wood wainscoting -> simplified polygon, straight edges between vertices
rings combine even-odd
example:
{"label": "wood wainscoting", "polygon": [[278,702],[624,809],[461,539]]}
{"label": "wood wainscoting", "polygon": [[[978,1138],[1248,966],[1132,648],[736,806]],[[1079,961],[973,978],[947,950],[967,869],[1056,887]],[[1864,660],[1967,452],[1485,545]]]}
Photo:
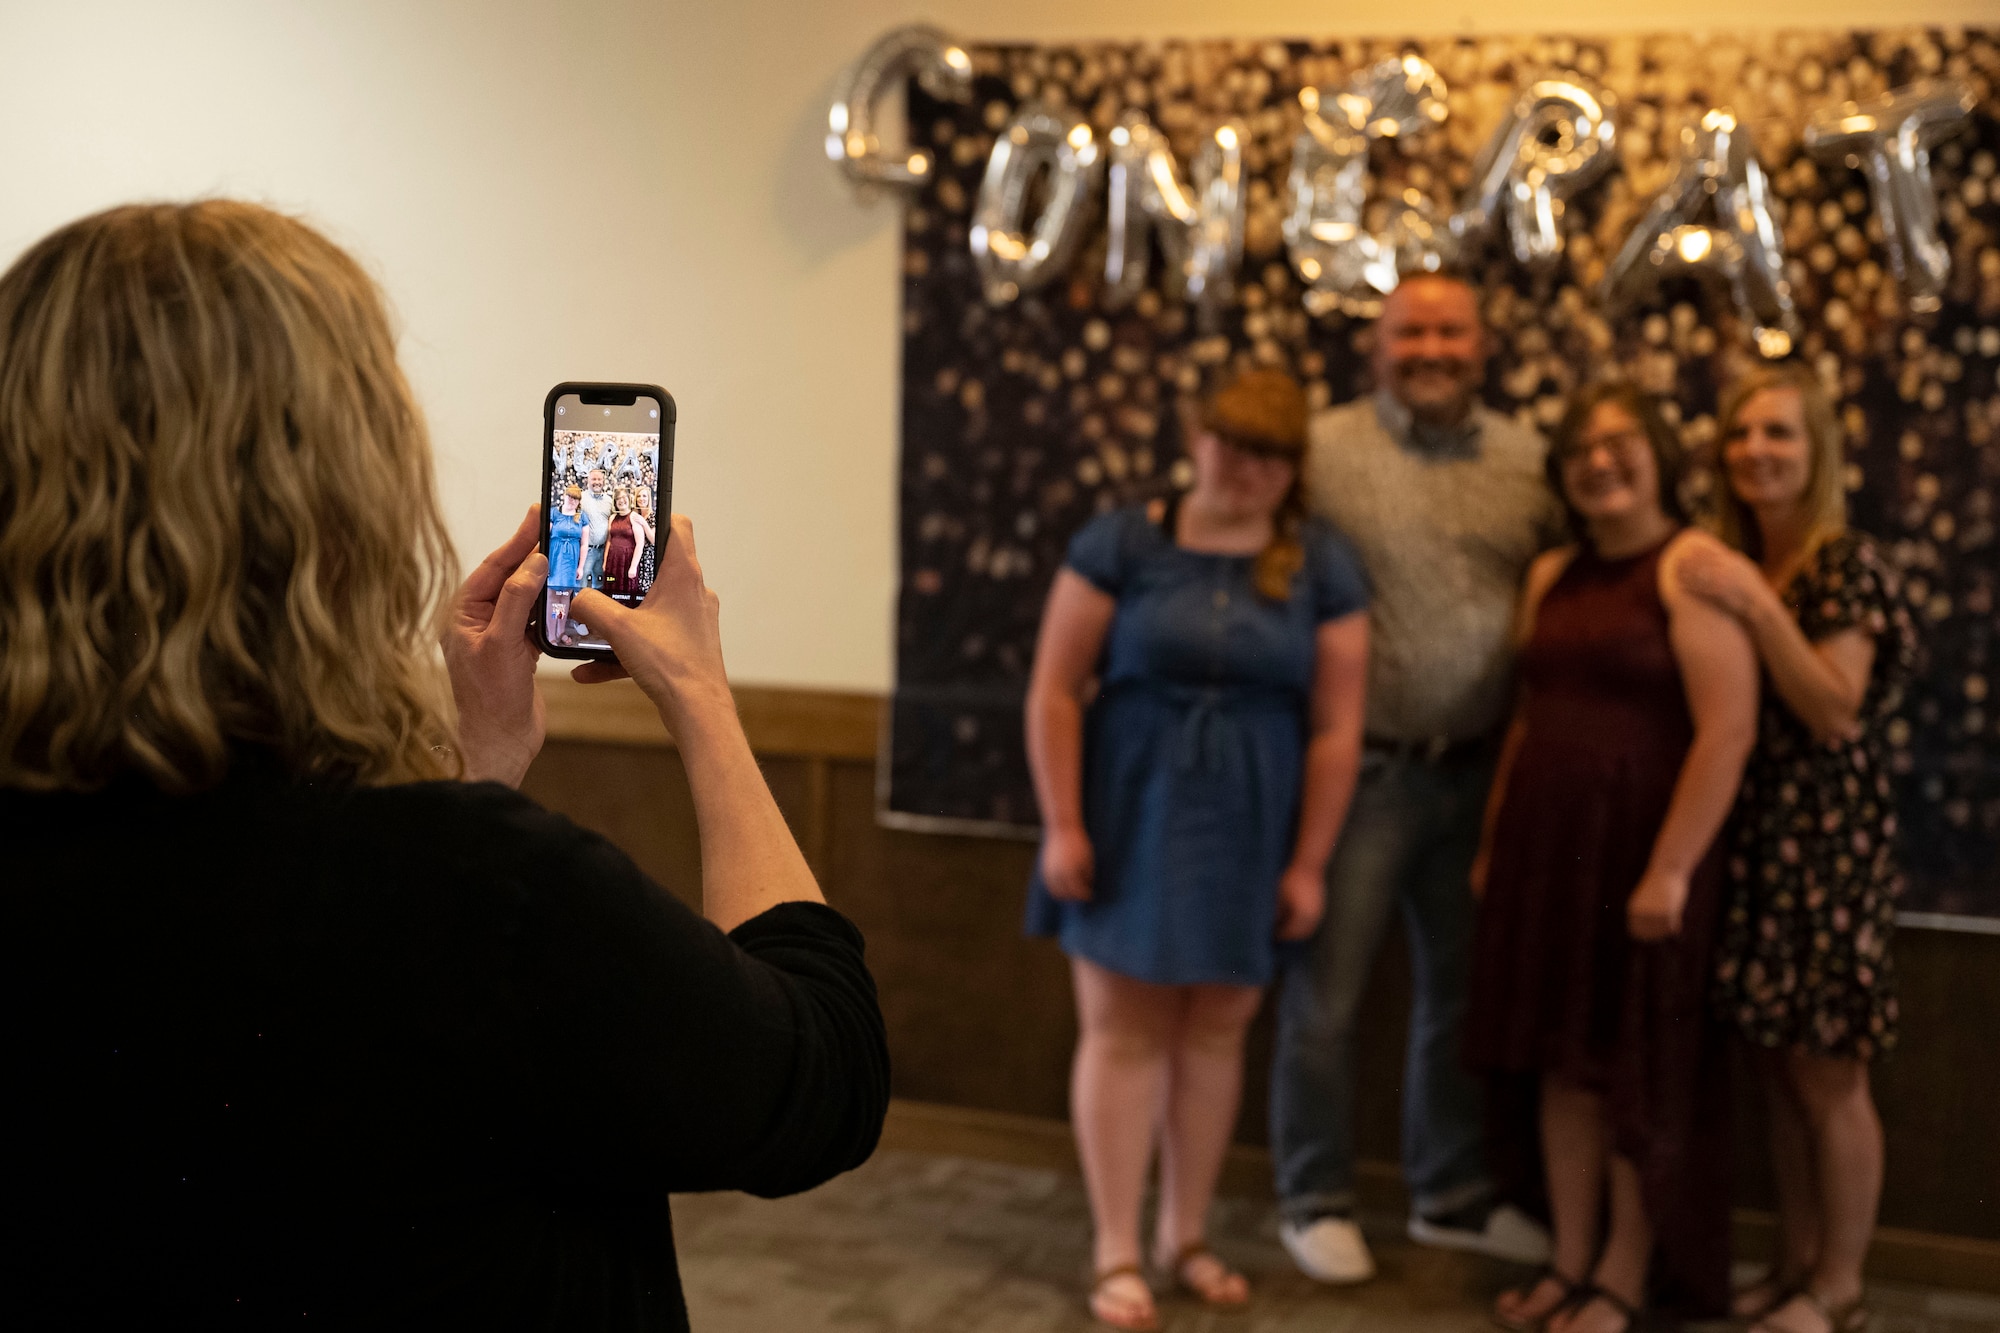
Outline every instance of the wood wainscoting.
{"label": "wood wainscoting", "polygon": [[[829,900],[863,929],[890,1036],[897,1109],[888,1142],[1045,1165],[1070,1162],[1063,1122],[1074,1021],[1066,963],[1049,941],[1024,939],[1019,927],[1033,844],[886,829],[876,823],[874,763],[884,702],[874,695],[739,686],[738,711],[772,790]],[[1994,1093],[1992,1016],[2000,1013],[2000,937],[1908,930],[1898,938],[1905,1022],[1903,1047],[1874,1074],[1889,1145],[1889,1177],[1870,1271],[1883,1278],[2000,1292],[2000,1096]],[[657,880],[691,903],[699,899],[699,847],[686,780],[666,727],[630,682],[584,687],[560,677],[544,679],[550,740],[522,786],[532,797],[612,839]],[[1406,950],[1396,935],[1386,943],[1361,1014],[1356,1056],[1362,1190],[1377,1207],[1402,1206],[1396,1162],[1409,984]],[[1252,1031],[1245,1102],[1226,1184],[1237,1190],[1269,1190],[1265,1122],[1270,1040],[1268,1009]],[[1771,1188],[1755,1101],[1745,1093],[1735,1161],[1739,1238],[1747,1255],[1769,1246]]]}

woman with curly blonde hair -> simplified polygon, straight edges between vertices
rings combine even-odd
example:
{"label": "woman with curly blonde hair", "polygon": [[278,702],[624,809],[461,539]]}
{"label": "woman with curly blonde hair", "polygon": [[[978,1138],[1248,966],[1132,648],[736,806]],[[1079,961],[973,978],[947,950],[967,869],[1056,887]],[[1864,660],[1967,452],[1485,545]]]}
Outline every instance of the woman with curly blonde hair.
{"label": "woman with curly blonde hair", "polygon": [[0,926],[19,1155],[7,1195],[12,1258],[0,1319],[12,1327],[272,1325],[686,1328],[666,1203],[670,1189],[801,1190],[866,1158],[887,1103],[884,1038],[856,932],[824,905],[737,727],[689,524],[678,518],[643,609],[577,594],[620,658],[580,669],[585,681],[630,674],[668,718],[686,763],[703,845],[703,922],[608,844],[513,793],[544,735],[527,620],[547,574],[535,513],[457,589],[425,437],[376,288],[351,258],[302,223],[245,203],[116,208],[58,229],[0,274],[0,826],[12,835]]}

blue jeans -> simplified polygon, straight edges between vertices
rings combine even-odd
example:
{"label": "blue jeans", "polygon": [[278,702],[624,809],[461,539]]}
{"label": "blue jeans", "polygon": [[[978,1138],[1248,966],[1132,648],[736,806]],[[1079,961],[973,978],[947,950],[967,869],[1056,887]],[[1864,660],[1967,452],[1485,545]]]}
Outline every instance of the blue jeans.
{"label": "blue jeans", "polygon": [[1466,1000],[1474,909],[1468,882],[1492,771],[1491,757],[1484,752],[1436,762],[1366,753],[1353,804],[1329,868],[1325,917],[1306,949],[1289,957],[1280,975],[1270,1125],[1277,1190],[1285,1219],[1301,1223],[1320,1213],[1353,1209],[1355,1176],[1353,1039],[1356,1015],[1394,906],[1400,903],[1411,948],[1413,1001],[1406,1060],[1401,1138],[1405,1179],[1416,1212],[1433,1216],[1482,1201],[1492,1194],[1484,1157],[1482,1089],[1460,1062],[1460,1023]]}
{"label": "blue jeans", "polygon": [[599,585],[601,579],[605,553],[605,544],[590,545],[586,538],[579,585],[583,588],[596,589]]}

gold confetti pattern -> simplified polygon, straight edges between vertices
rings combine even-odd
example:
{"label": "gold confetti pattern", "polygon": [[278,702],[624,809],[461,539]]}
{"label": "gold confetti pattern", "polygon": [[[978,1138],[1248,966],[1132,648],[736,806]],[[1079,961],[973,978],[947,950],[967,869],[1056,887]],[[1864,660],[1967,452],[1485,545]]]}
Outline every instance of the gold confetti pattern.
{"label": "gold confetti pattern", "polygon": [[[1021,752],[1019,706],[1043,595],[1072,531],[1096,511],[1187,483],[1175,407],[1221,366],[1254,362],[1289,368],[1320,406],[1367,392],[1371,324],[1336,312],[1308,315],[1283,242],[1287,174],[1304,87],[1339,88],[1384,58],[1421,54],[1444,80],[1447,116],[1429,132],[1375,146],[1369,197],[1379,218],[1412,190],[1449,216],[1464,192],[1475,159],[1523,85],[1549,72],[1576,70],[1617,97],[1616,166],[1564,210],[1565,253],[1541,272],[1519,266],[1501,236],[1466,261],[1497,339],[1485,395],[1491,406],[1548,426],[1577,386],[1622,375],[1667,398],[1690,447],[1712,463],[1718,391],[1759,356],[1725,294],[1690,279],[1668,280],[1653,299],[1613,319],[1595,298],[1607,262],[1674,171],[1681,130],[1721,106],[1750,129],[1771,184],[1803,334],[1794,353],[1837,394],[1849,432],[1851,516],[1893,557],[1927,643],[1928,665],[1894,734],[1912,886],[1908,909],[2000,916],[2000,713],[1989,700],[1996,642],[1995,496],[2000,470],[2000,31],[1907,29],[1870,32],[1448,39],[1443,41],[1213,42],[971,48],[975,92],[963,105],[910,91],[911,141],[936,155],[936,175],[907,195],[899,677],[886,803],[889,813],[1002,831],[1032,827],[1036,813]],[[997,304],[982,294],[965,233],[994,136],[1020,106],[1034,100],[1081,114],[1101,136],[1135,109],[1166,134],[1184,168],[1215,123],[1235,117],[1247,128],[1244,256],[1220,331],[1203,333],[1153,261],[1152,285],[1122,310],[1104,305],[1102,206],[1067,273],[1043,289]],[[1960,79],[1978,99],[1969,128],[1932,152],[1941,228],[1954,260],[1938,313],[1912,316],[1895,281],[1863,173],[1805,153],[1803,128],[1823,105],[1874,97],[1929,74]],[[1713,472],[1697,470],[1689,499],[1700,508],[1715,491]]]}

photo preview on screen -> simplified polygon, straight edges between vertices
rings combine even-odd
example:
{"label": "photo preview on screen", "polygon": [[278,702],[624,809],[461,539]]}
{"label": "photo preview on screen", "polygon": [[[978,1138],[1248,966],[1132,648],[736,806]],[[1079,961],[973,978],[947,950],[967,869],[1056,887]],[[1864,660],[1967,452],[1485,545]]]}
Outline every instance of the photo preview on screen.
{"label": "photo preview on screen", "polygon": [[548,469],[549,567],[546,632],[550,643],[568,647],[605,648],[610,645],[569,614],[575,593],[590,587],[628,604],[638,605],[650,586],[657,563],[660,438],[657,403],[641,397],[632,407],[588,405],[568,394],[557,404],[558,421],[577,423],[578,428],[554,429]]}

